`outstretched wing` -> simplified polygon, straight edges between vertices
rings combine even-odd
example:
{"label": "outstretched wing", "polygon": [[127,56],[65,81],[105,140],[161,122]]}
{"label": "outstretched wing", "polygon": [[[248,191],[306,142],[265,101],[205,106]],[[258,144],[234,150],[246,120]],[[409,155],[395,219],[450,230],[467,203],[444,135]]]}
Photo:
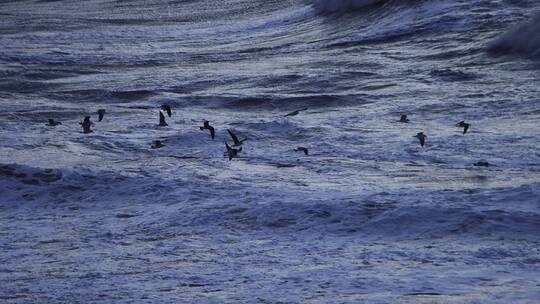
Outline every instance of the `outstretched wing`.
{"label": "outstretched wing", "polygon": [[159,112],[160,116],[160,126],[166,126],[167,124],[165,120],[165,116],[164,115],[161,111]]}
{"label": "outstretched wing", "polygon": [[228,132],[235,145],[241,144],[241,143],[236,135],[228,129],[227,130]]}

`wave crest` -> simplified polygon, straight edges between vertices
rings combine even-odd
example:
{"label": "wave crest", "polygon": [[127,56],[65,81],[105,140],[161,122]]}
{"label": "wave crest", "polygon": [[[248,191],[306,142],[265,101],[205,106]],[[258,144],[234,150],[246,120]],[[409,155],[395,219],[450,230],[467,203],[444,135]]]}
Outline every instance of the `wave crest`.
{"label": "wave crest", "polygon": [[540,57],[540,35],[537,34],[540,32],[540,14],[537,14],[533,19],[533,20],[517,26],[513,28],[509,31],[495,39],[488,47],[488,50],[493,53],[519,54],[523,54],[534,57]]}
{"label": "wave crest", "polygon": [[376,4],[381,3],[385,0],[315,0],[313,3],[313,7],[319,11],[325,13],[344,12],[350,10],[358,9],[363,7],[370,6]]}

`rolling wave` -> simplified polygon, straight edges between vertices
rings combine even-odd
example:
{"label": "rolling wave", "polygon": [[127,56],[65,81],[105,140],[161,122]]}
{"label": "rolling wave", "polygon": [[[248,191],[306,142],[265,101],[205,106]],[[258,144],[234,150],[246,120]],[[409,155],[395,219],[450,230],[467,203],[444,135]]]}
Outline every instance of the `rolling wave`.
{"label": "rolling wave", "polygon": [[355,10],[361,8],[366,7],[385,2],[387,0],[315,0],[312,6],[320,12],[327,13],[344,12],[350,10]]}
{"label": "rolling wave", "polygon": [[489,44],[488,49],[491,53],[514,54],[520,54],[532,57],[540,57],[540,35],[537,34],[540,32],[540,14],[538,14],[529,21],[517,26],[500,36]]}

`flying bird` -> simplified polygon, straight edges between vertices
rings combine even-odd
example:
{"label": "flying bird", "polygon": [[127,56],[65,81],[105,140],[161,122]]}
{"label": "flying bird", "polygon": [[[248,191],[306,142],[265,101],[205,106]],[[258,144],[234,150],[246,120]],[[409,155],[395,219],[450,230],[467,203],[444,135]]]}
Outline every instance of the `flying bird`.
{"label": "flying bird", "polygon": [[83,121],[83,122],[79,124],[81,125],[83,129],[83,133],[92,133],[91,127],[93,124],[90,120],[90,116],[86,116]]}
{"label": "flying bird", "polygon": [[481,160],[474,164],[474,166],[488,167],[489,165],[488,161],[484,160]]}
{"label": "flying bird", "polygon": [[162,147],[165,145],[159,140],[155,140],[151,146],[152,149],[157,149]]}
{"label": "flying bird", "polygon": [[427,137],[423,132],[418,132],[420,133],[416,133],[418,134],[413,137],[418,138],[422,147],[425,145],[425,141]]}
{"label": "flying bird", "polygon": [[458,127],[460,127],[464,128],[463,133],[464,135],[467,132],[470,126],[470,124],[466,123],[464,122],[466,121],[462,121],[455,125]]}
{"label": "flying bird", "polygon": [[309,155],[309,152],[307,148],[303,147],[297,147],[297,148],[293,150],[296,152],[303,152],[306,156]]}
{"label": "flying bird", "polygon": [[407,117],[407,115],[401,115],[401,117],[399,121],[399,122],[406,123],[410,122],[410,121]]}
{"label": "flying bird", "polygon": [[100,122],[102,121],[104,116],[106,112],[105,109],[100,109],[97,111],[98,117],[98,121]]}
{"label": "flying bird", "polygon": [[162,104],[160,108],[167,113],[170,118],[172,115],[172,111],[170,105],[166,104]]}
{"label": "flying bird", "polygon": [[160,111],[159,114],[160,115],[159,120],[159,126],[168,126],[168,125],[165,120],[165,116],[164,116],[163,112]]}
{"label": "flying bird", "polygon": [[228,129],[227,130],[227,131],[229,134],[234,143],[234,146],[240,146],[244,143],[243,142],[247,140],[247,138],[240,140],[239,139],[233,132]]}
{"label": "flying bird", "polygon": [[226,141],[225,144],[227,151],[227,155],[230,161],[234,158],[238,156],[238,153],[242,151],[242,147],[241,147],[238,149],[233,148],[228,145]]}
{"label": "flying bird", "polygon": [[205,120],[204,119],[204,123],[202,127],[200,127],[200,130],[208,130],[210,131],[210,135],[213,140],[215,137],[215,131],[214,127],[209,124],[209,121]]}

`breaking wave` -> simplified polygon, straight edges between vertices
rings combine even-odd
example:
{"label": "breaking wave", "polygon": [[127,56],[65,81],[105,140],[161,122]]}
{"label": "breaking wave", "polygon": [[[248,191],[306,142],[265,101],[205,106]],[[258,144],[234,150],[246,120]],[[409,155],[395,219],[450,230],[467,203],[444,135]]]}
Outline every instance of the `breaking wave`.
{"label": "breaking wave", "polygon": [[540,14],[537,14],[532,20],[517,26],[513,28],[493,41],[491,43],[488,48],[491,53],[516,54],[521,54],[533,57],[540,57],[540,37],[538,34],[540,31]]}
{"label": "breaking wave", "polygon": [[352,9],[357,9],[385,2],[382,0],[316,0],[312,5],[320,12],[328,13],[337,12],[343,12]]}

